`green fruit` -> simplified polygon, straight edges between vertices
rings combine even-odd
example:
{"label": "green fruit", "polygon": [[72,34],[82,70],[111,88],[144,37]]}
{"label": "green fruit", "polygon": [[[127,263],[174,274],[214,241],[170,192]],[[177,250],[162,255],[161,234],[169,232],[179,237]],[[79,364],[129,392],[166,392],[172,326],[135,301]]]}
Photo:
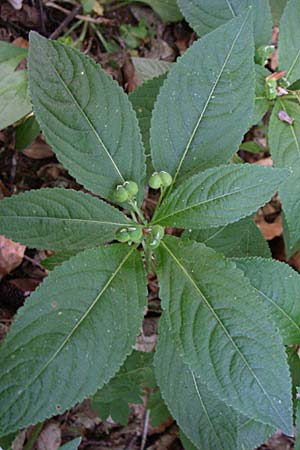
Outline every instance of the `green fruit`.
{"label": "green fruit", "polygon": [[163,237],[165,233],[164,228],[160,225],[155,225],[152,227],[152,231],[151,234],[154,240],[161,240]]}
{"label": "green fruit", "polygon": [[130,236],[128,232],[127,228],[121,228],[123,229],[119,229],[116,233],[116,239],[120,242],[128,242],[130,240]]}
{"label": "green fruit", "polygon": [[153,239],[150,243],[150,247],[153,249],[155,249],[159,246],[161,241],[159,240]]}
{"label": "green fruit", "polygon": [[130,240],[134,242],[140,242],[143,236],[143,232],[141,227],[137,227],[133,226],[132,227],[128,227],[128,232]]}
{"label": "green fruit", "polygon": [[172,183],[173,178],[172,177],[170,174],[164,171],[161,171],[159,174],[159,175],[161,179],[162,185],[165,187],[169,187]]}
{"label": "green fruit", "polygon": [[123,186],[131,197],[135,196],[138,192],[139,189],[137,184],[133,181],[126,181]]}
{"label": "green fruit", "polygon": [[114,193],[114,197],[116,201],[121,203],[127,201],[129,197],[129,195],[127,191],[124,186],[120,185],[118,185]]}
{"label": "green fruit", "polygon": [[160,176],[161,175],[156,172],[154,173],[153,173],[149,180],[149,186],[153,189],[159,189],[162,185],[162,181]]}

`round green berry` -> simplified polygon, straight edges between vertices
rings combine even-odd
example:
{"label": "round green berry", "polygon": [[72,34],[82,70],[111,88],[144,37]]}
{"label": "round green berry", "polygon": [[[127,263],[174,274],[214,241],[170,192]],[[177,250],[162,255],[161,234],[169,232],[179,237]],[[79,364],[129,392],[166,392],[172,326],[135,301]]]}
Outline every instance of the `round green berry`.
{"label": "round green berry", "polygon": [[156,172],[154,173],[153,173],[149,180],[149,186],[153,189],[159,189],[162,185],[162,181],[160,176],[161,175]]}
{"label": "round green berry", "polygon": [[136,183],[133,181],[126,181],[123,186],[131,197],[135,196],[138,192],[139,189],[137,183]]}
{"label": "round green berry", "polygon": [[153,239],[150,243],[150,247],[153,249],[157,249],[155,248],[159,247],[161,241],[156,239]]}
{"label": "round green berry", "polygon": [[162,185],[165,187],[169,187],[172,183],[172,176],[168,173],[164,171],[161,171],[159,174],[159,175],[161,179]]}
{"label": "round green berry", "polygon": [[116,239],[120,242],[128,242],[130,240],[130,236],[128,232],[127,228],[121,228],[123,229],[119,229],[116,233]]}
{"label": "round green berry", "polygon": [[127,191],[124,186],[120,185],[118,185],[114,193],[114,197],[116,201],[121,203],[127,201],[129,197],[129,195]]}
{"label": "round green berry", "polygon": [[153,238],[153,239],[157,240],[161,240],[163,237],[165,233],[164,228],[160,225],[155,225],[152,227],[152,231],[151,234]]}
{"label": "round green berry", "polygon": [[130,227],[128,227],[128,233],[131,241],[136,242],[142,241],[141,240],[143,236],[143,233],[142,228],[137,226],[138,227],[132,226]]}

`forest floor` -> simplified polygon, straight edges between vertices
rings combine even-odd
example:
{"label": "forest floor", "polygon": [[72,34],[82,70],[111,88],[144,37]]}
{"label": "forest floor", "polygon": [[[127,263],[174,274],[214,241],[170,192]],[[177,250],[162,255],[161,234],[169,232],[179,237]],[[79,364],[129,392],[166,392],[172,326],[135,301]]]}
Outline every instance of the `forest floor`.
{"label": "forest floor", "polygon": [[[28,32],[33,30],[52,38],[64,37],[68,34],[81,50],[95,59],[121,84],[127,93],[133,91],[139,83],[131,58],[137,56],[173,61],[184,52],[195,39],[195,35],[185,22],[166,24],[149,8],[139,3],[131,5],[120,6],[120,2],[115,2],[103,8],[100,1],[98,11],[93,13],[93,21],[83,14],[79,4],[63,1],[14,0],[15,4],[22,3],[22,9],[16,10],[8,1],[0,0],[0,39],[24,47],[28,47]],[[158,427],[145,426],[145,409],[143,405],[132,405],[128,427],[109,421],[103,421],[91,410],[89,402],[85,401],[64,414],[47,421],[33,448],[37,450],[57,450],[59,445],[79,435],[84,436],[79,450],[139,450],[182,449],[176,425],[170,418]],[[50,148],[41,136],[23,152],[15,150],[15,129],[10,127],[0,132],[0,198],[31,189],[51,187],[81,188],[56,159]],[[26,298],[41,282],[47,273],[40,263],[49,253],[27,249],[0,236],[0,340],[5,336],[16,312]],[[274,258],[281,260],[285,259],[282,240],[281,209],[279,199],[275,198],[256,215],[256,222],[269,242]],[[138,343],[140,350],[152,351],[156,343],[159,306],[157,283],[154,278],[149,284],[149,310],[145,318],[143,330]],[[259,450],[287,450],[293,448],[293,440],[277,433],[269,442],[261,446]],[[268,153],[264,152],[254,155],[243,151],[239,155],[248,162],[270,165],[271,161]],[[14,450],[22,450],[32,430],[28,429],[20,433],[14,444]],[[264,136],[260,129],[253,128],[248,136],[249,140],[254,136],[262,145],[266,144]],[[300,264],[298,254],[290,262],[298,271]],[[144,203],[144,208],[151,208],[154,197]],[[71,29],[81,20],[76,30]],[[142,444],[144,434],[146,441]],[[276,32],[274,38],[276,45]]]}

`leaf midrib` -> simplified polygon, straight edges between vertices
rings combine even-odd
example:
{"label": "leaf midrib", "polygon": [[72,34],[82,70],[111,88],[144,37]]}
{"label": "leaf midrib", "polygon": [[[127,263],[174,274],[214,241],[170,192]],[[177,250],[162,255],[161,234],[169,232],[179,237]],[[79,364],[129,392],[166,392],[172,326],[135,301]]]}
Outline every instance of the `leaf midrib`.
{"label": "leaf midrib", "polygon": [[[123,259],[110,277],[94,300],[88,308],[68,334],[58,348],[40,369],[39,371],[30,382],[25,385],[22,389],[18,390],[17,394],[11,402],[9,406],[6,406],[6,411],[10,409],[11,407],[24,392],[37,380],[48,367],[55,359],[58,355],[68,343],[74,334],[96,305],[104,293],[108,288],[120,271],[126,262],[132,254],[136,249],[134,246]],[[4,415],[0,414],[0,417]]]}
{"label": "leaf midrib", "polygon": [[0,219],[0,221],[4,219],[11,219],[15,221],[19,219],[20,220],[34,220],[53,221],[57,222],[61,221],[62,222],[80,223],[87,224],[110,225],[123,226],[128,226],[130,222],[124,223],[110,222],[106,222],[98,220],[83,219],[61,218],[57,217],[31,216],[9,216],[3,215]]}
{"label": "leaf midrib", "polygon": [[46,54],[38,43],[41,52],[45,53],[45,57],[48,61],[48,65],[51,66],[57,77],[58,78],[76,106],[79,112],[83,117],[85,119],[96,138],[104,150],[107,156],[111,162],[116,172],[123,182],[126,182],[122,174],[114,160],[111,155],[107,147],[103,141],[101,137],[93,125],[89,118],[79,104],[76,98],[71,91],[59,73],[54,65],[49,58],[47,54]]}
{"label": "leaf midrib", "polygon": [[[202,110],[202,111],[189,139],[179,163],[173,178],[173,182],[172,185],[174,186],[175,183],[182,165],[191,146],[195,136],[201,123],[205,113],[208,107],[212,97],[218,84],[227,64],[232,53],[235,45],[248,18],[249,12],[245,18],[232,44],[226,57],[219,73],[214,83]],[[170,194],[170,189],[169,192]]]}
{"label": "leaf midrib", "polygon": [[[262,185],[260,184],[255,184],[244,189],[228,192],[228,193],[217,196],[213,198],[202,201],[189,206],[173,212],[167,215],[163,216],[159,216],[153,223],[154,224],[164,220],[170,217],[173,217],[183,212],[185,212],[191,209],[200,207],[214,201],[233,195],[242,193]],[[164,206],[167,207],[168,205]],[[174,193],[173,196],[174,198]]]}
{"label": "leaf midrib", "polygon": [[262,391],[264,395],[268,400],[272,408],[284,424],[289,429],[288,425],[282,417],[268,394],[265,390],[260,381],[251,367],[243,354],[230,335],[227,329],[204,295],[199,287],[187,270],[167,245],[165,241],[162,241],[161,243],[174,260],[175,262],[182,271],[187,278],[198,293],[206,306],[222,329],[224,333],[228,340],[240,357],[244,363],[246,367]]}

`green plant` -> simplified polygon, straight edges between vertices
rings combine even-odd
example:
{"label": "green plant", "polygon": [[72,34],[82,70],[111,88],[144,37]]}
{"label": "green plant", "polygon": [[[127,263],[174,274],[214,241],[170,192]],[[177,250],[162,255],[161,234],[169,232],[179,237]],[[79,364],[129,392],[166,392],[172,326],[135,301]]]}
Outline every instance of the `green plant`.
{"label": "green plant", "polygon": [[[294,300],[300,293],[299,275],[283,263],[272,261],[266,244],[259,233],[250,250],[242,244],[228,250],[237,230],[254,227],[249,218],[260,206],[264,205],[288,178],[289,170],[282,168],[271,169],[253,165],[229,163],[245,133],[252,124],[255,95],[254,45],[251,12],[245,11],[194,44],[172,67],[160,90],[153,110],[150,133],[141,136],[136,115],[126,94],[98,65],[75,49],[32,33],[30,38],[29,83],[34,112],[44,134],[59,160],[79,182],[97,196],[64,189],[44,189],[26,192],[0,201],[0,232],[29,246],[57,251],[56,267],[20,310],[1,349],[0,388],[0,435],[5,435],[64,411],[75,403],[95,394],[94,402],[104,414],[116,413],[112,397],[116,386],[123,401],[140,396],[152,367],[151,357],[130,355],[143,319],[147,293],[146,272],[157,272],[162,304],[158,343],[154,358],[154,372],[163,399],[182,431],[186,447],[213,450],[253,449],[278,428],[287,434],[293,435],[292,406],[292,386],[284,345],[291,346],[300,340],[299,307]],[[151,158],[160,197],[153,217],[148,223],[141,208],[146,185],[146,159],[142,138],[151,150]],[[146,366],[136,381],[137,391],[128,386],[127,368],[134,364]],[[166,228],[186,229],[182,238],[167,235]],[[129,410],[124,408],[120,420],[125,421]],[[123,242],[102,245],[117,239]],[[156,390],[156,382],[147,382]],[[210,247],[195,240],[206,241]]]}

